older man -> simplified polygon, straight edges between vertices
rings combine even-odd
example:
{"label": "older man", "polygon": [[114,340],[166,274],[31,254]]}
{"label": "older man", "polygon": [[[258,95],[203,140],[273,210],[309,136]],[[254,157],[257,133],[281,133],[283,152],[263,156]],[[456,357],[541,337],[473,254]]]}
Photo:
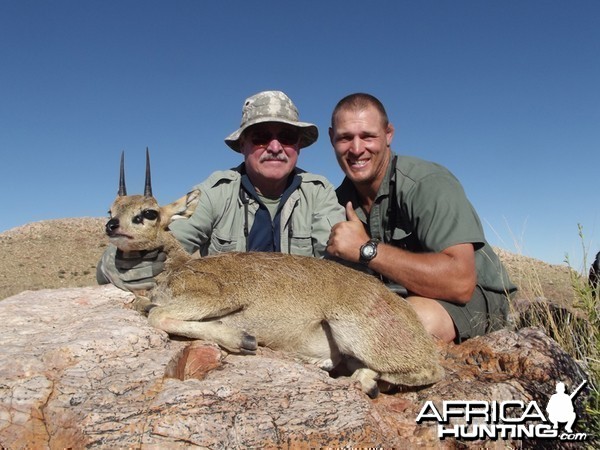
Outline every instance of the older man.
{"label": "older man", "polygon": [[[201,191],[200,202],[190,219],[174,221],[169,228],[189,253],[198,251],[202,256],[231,251],[256,251],[279,252],[318,257],[323,257],[332,225],[345,219],[344,210],[339,204],[333,187],[324,177],[306,172],[296,167],[300,150],[313,144],[318,139],[318,128],[313,124],[300,121],[297,108],[282,91],[264,91],[250,97],[243,104],[241,126],[224,140],[226,144],[244,157],[244,163],[233,169],[215,172],[196,188]],[[99,283],[112,282],[119,287],[130,290],[151,288],[154,284],[153,277],[163,269],[158,253],[124,255],[109,247],[99,264],[97,278]]]}
{"label": "older man", "polygon": [[394,129],[381,102],[370,94],[353,94],[342,99],[333,111],[329,134],[338,162],[346,177],[337,191],[340,203],[346,207],[348,221],[333,226],[327,250],[334,256],[362,265],[384,280],[404,286],[408,294],[407,298],[430,333],[445,341],[459,341],[503,327],[507,321],[508,297],[515,289],[498,258],[485,239],[480,221],[457,179],[446,168],[417,158],[395,155],[391,149]]}

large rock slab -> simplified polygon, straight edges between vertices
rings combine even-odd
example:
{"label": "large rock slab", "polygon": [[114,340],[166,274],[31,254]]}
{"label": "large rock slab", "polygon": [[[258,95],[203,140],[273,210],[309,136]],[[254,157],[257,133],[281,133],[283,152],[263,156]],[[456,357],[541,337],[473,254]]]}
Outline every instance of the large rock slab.
{"label": "large rock slab", "polygon": [[[146,319],[127,307],[133,297],[111,286],[25,292],[0,302],[0,448],[36,448],[237,448],[260,447],[294,448],[325,447],[426,447],[447,448],[481,447],[482,442],[460,443],[452,439],[438,440],[434,423],[417,424],[415,420],[425,402],[451,399],[539,401],[545,405],[558,379],[572,386],[586,376],[575,362],[551,340],[534,328],[518,332],[502,331],[456,345],[439,346],[447,374],[444,380],[428,388],[384,395],[373,401],[362,393],[358,385],[345,378],[332,379],[327,373],[284,354],[262,348],[256,356],[227,355],[211,344],[171,339],[163,332],[149,327]],[[507,446],[510,442],[485,442],[485,446]]]}

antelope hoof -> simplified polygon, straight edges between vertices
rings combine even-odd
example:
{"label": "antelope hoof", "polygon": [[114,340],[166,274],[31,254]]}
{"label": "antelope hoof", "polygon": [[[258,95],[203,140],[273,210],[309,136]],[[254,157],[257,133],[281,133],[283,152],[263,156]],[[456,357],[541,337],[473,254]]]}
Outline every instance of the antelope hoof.
{"label": "antelope hoof", "polygon": [[152,304],[146,305],[143,309],[143,313],[147,316],[150,312],[150,311],[156,307],[160,306],[159,305],[151,303]]}
{"label": "antelope hoof", "polygon": [[132,306],[139,313],[147,316],[149,311],[155,306],[159,306],[152,303],[147,297],[138,295],[135,299]]}
{"label": "antelope hoof", "polygon": [[362,389],[365,394],[369,396],[371,399],[375,399],[379,394],[380,392],[378,387],[376,383],[374,386],[369,386],[367,389],[367,387],[363,385]]}
{"label": "antelope hoof", "polygon": [[255,337],[249,334],[245,333],[243,334],[241,346],[240,350],[242,354],[251,355],[255,355],[257,348],[257,342]]}
{"label": "antelope hoof", "polygon": [[372,399],[376,398],[379,394],[379,389],[377,383],[379,377],[378,373],[370,369],[366,368],[362,368],[357,370],[352,374],[351,378],[359,381],[361,386],[361,390]]}

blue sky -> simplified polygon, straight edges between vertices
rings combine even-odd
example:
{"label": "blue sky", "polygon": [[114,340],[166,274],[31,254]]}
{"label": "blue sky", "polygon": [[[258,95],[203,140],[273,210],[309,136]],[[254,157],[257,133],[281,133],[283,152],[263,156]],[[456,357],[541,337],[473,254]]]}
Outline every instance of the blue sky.
{"label": "blue sky", "polygon": [[[326,135],[331,111],[337,100],[354,91],[370,92],[382,100],[396,129],[393,150],[445,164],[462,182],[483,223],[489,243],[552,263],[562,263],[567,253],[575,269],[582,265],[582,245],[592,254],[600,249],[600,220],[598,194],[600,158],[600,2],[595,0],[355,1],[62,1],[0,0],[0,204],[0,231],[44,219],[87,216],[104,217],[116,193],[120,151],[125,150],[129,193],[142,192],[145,147],[152,151],[154,195],[163,203],[176,199],[216,170],[237,166],[241,158],[222,142],[239,124],[243,99],[263,89],[283,89],[299,107],[301,119],[319,125],[320,141],[301,152],[299,167],[325,175],[337,186],[343,178]],[[578,223],[584,226],[584,242],[578,237]]]}

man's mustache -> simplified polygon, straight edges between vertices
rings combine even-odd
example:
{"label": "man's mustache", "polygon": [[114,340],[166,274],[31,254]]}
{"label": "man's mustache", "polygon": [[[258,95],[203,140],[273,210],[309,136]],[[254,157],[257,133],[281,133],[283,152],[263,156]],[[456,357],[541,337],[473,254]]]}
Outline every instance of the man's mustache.
{"label": "man's mustache", "polygon": [[265,153],[260,157],[259,162],[268,161],[277,161],[288,162],[289,158],[285,154],[281,153],[275,154],[267,153]]}

